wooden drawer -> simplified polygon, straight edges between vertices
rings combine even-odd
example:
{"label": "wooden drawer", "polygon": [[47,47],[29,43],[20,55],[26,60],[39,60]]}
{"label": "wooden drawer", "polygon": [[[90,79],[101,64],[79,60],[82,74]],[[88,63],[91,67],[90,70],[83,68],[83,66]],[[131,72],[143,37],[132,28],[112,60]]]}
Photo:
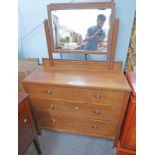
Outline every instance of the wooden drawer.
{"label": "wooden drawer", "polygon": [[27,114],[26,113],[21,115],[20,116],[18,120],[18,149],[19,147],[18,152],[19,155],[23,155],[25,151],[31,143],[33,141],[34,137],[33,130],[31,124],[31,123]]}
{"label": "wooden drawer", "polygon": [[69,115],[58,115],[52,116],[48,115],[45,113],[36,113],[36,118],[37,116],[38,123],[41,128],[45,128],[52,129],[58,131],[70,132],[80,134],[95,136],[103,137],[111,139],[115,138],[114,137],[115,132],[116,128],[116,123],[115,125],[110,123],[109,121],[103,121],[88,119],[84,119],[76,117],[73,117]]}
{"label": "wooden drawer", "polygon": [[21,116],[20,117],[18,121],[19,122],[18,125],[18,131],[19,145],[21,142],[21,144],[26,146],[27,144],[31,142],[34,136],[32,127],[31,122],[27,114],[26,113]]}
{"label": "wooden drawer", "polygon": [[23,101],[23,104],[19,104],[18,109],[18,115],[22,115],[26,113],[25,103],[28,101]]}
{"label": "wooden drawer", "polygon": [[87,118],[104,120],[108,120],[116,122],[118,122],[120,108],[116,106],[106,105],[97,104],[87,103],[74,102],[62,100],[50,99],[40,99],[32,97],[31,99],[32,103],[33,110],[36,111],[48,113],[48,114],[53,115],[62,113],[67,114],[74,115],[80,117]]}
{"label": "wooden drawer", "polygon": [[123,97],[124,94],[122,92],[110,91],[99,89],[92,89],[73,87],[66,87],[56,86],[37,84],[27,83],[25,84],[24,82],[24,88],[26,92],[27,93],[31,94],[31,96],[39,98],[51,99],[53,98],[69,100],[73,100],[77,101],[86,102],[98,103],[105,104],[116,104],[118,107],[122,103]]}

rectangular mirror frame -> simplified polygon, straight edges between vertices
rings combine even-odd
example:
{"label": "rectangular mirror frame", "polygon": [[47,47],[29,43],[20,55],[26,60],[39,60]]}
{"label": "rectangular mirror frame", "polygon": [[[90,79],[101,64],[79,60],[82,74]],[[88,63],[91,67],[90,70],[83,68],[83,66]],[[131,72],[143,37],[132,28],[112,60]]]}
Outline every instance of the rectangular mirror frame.
{"label": "rectangular mirror frame", "polygon": [[[51,36],[51,54],[54,53],[59,53],[76,54],[93,54],[108,55],[110,59],[110,55],[112,47],[112,40],[113,32],[115,17],[115,4],[112,0],[111,2],[106,2],[88,3],[54,3],[50,4],[47,6],[48,12],[49,29]],[[74,50],[67,50],[55,49],[53,45],[54,45],[52,22],[51,12],[55,10],[65,10],[82,9],[99,9],[102,8],[111,8],[112,11],[111,12],[110,27],[108,39],[108,43],[107,52],[100,52],[92,51]]]}

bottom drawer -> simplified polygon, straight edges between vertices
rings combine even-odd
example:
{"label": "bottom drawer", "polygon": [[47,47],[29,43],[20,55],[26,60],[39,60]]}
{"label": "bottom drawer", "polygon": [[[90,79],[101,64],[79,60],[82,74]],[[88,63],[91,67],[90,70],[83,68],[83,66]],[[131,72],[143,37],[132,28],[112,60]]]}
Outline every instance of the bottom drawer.
{"label": "bottom drawer", "polygon": [[52,129],[58,131],[69,132],[86,135],[102,137],[110,139],[113,139],[114,137],[116,126],[117,125],[113,123],[113,124],[108,121],[101,121],[97,120],[85,119],[74,117],[67,115],[59,115],[51,116],[45,113],[43,113],[37,112],[36,115],[38,122],[39,127],[42,128]]}
{"label": "bottom drawer", "polygon": [[23,115],[19,118],[18,132],[19,136],[20,137],[18,137],[20,142],[20,140],[23,140],[23,138],[26,138],[27,141],[31,141],[32,140],[34,136],[32,126],[29,118],[27,114]]}
{"label": "bottom drawer", "polygon": [[19,155],[23,154],[23,153],[31,143],[33,141],[34,137],[33,130],[31,124],[31,123],[27,114],[26,113],[22,115],[21,114],[19,118],[18,129],[18,140],[19,148],[18,146],[19,154]]}

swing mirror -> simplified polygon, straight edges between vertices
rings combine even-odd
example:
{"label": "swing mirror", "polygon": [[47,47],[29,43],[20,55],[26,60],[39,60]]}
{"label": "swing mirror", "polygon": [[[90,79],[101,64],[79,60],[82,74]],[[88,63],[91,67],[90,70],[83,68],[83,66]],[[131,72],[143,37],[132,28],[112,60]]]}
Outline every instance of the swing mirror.
{"label": "swing mirror", "polygon": [[48,5],[48,15],[49,27],[52,40],[52,53],[59,53],[82,54],[108,54],[110,51],[111,46],[112,34],[114,22],[114,3],[112,2],[105,2],[101,3],[79,3],[61,4],[63,3],[56,4],[52,4]]}

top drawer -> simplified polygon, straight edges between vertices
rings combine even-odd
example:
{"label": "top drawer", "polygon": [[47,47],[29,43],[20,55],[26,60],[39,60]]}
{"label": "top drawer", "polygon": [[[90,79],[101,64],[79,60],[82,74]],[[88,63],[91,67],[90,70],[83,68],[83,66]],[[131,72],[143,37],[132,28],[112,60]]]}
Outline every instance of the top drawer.
{"label": "top drawer", "polygon": [[31,95],[31,96],[39,98],[44,98],[48,99],[53,98],[69,100],[74,100],[84,102],[100,103],[105,104],[115,104],[119,106],[122,102],[123,96],[123,92],[109,91],[98,89],[79,88],[75,87],[53,86],[50,85],[36,84],[25,83],[24,86],[25,91]]}

